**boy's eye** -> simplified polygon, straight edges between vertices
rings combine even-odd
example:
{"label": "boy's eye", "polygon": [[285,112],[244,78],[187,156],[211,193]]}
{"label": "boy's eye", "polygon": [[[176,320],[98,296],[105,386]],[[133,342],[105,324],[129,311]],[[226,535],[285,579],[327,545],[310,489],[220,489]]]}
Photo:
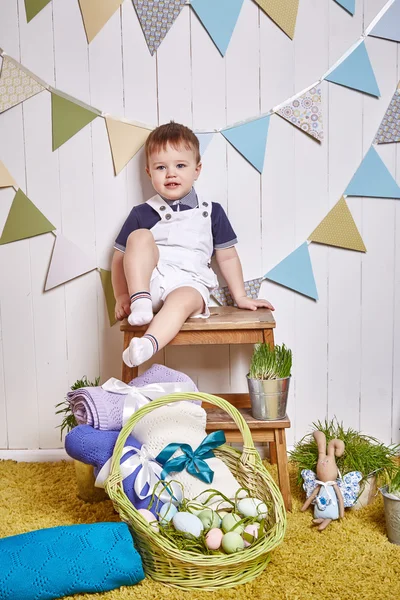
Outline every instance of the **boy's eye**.
{"label": "boy's eye", "polygon": [[165,166],[161,165],[160,165],[156,167],[156,170],[161,170],[165,169]]}
{"label": "boy's eye", "polygon": [[177,168],[183,168],[187,165],[181,163],[180,162],[177,166]]}

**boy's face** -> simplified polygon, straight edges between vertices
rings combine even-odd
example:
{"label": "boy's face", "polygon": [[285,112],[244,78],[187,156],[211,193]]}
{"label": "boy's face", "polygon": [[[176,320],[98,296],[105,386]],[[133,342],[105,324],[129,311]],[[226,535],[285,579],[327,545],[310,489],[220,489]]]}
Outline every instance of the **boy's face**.
{"label": "boy's face", "polygon": [[190,192],[193,184],[197,179],[201,170],[201,163],[197,163],[195,153],[192,149],[188,149],[182,145],[175,148],[167,143],[166,149],[160,149],[154,152],[149,156],[148,163],[146,170],[151,179],[153,187],[158,194],[168,200],[177,200],[183,197]]}

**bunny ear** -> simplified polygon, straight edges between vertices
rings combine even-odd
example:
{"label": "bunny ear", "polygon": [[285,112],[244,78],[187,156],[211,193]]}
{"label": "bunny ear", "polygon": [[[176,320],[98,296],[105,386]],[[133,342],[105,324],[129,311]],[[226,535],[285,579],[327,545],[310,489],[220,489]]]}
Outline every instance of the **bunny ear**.
{"label": "bunny ear", "polygon": [[317,444],[319,454],[320,453],[326,454],[326,437],[324,433],[321,431],[317,430],[312,433]]}
{"label": "bunny ear", "polygon": [[328,456],[335,456],[339,457],[343,455],[345,448],[344,442],[341,440],[337,439],[333,439],[328,443],[327,452]]}

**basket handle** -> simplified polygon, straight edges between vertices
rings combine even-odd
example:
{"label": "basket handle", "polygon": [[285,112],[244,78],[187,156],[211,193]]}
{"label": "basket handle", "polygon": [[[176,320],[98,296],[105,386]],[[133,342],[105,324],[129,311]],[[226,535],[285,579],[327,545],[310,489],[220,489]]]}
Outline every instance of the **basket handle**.
{"label": "basket handle", "polygon": [[205,401],[222,409],[230,415],[238,426],[243,438],[243,451],[240,460],[245,465],[254,465],[259,459],[251,434],[250,430],[245,420],[241,414],[234,406],[224,399],[217,396],[205,393],[193,392],[175,393],[163,396],[150,402],[146,405],[142,407],[131,416],[123,427],[117,439],[114,449],[111,466],[110,476],[116,473],[120,474],[120,461],[125,443],[132,430],[142,417],[154,410],[172,402],[177,402],[186,400],[196,400]]}

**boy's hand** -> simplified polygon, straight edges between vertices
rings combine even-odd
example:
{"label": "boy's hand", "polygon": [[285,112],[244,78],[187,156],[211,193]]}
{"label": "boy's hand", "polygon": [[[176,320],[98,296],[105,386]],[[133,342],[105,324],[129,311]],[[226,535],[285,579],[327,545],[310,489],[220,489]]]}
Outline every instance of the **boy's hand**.
{"label": "boy's hand", "polygon": [[271,303],[265,300],[261,299],[254,299],[244,296],[237,299],[236,303],[237,303],[238,308],[251,310],[255,311],[258,308],[265,307],[271,310],[275,310]]}
{"label": "boy's hand", "polygon": [[124,294],[116,298],[115,312],[115,316],[117,320],[122,320],[130,314],[130,298],[129,294]]}

